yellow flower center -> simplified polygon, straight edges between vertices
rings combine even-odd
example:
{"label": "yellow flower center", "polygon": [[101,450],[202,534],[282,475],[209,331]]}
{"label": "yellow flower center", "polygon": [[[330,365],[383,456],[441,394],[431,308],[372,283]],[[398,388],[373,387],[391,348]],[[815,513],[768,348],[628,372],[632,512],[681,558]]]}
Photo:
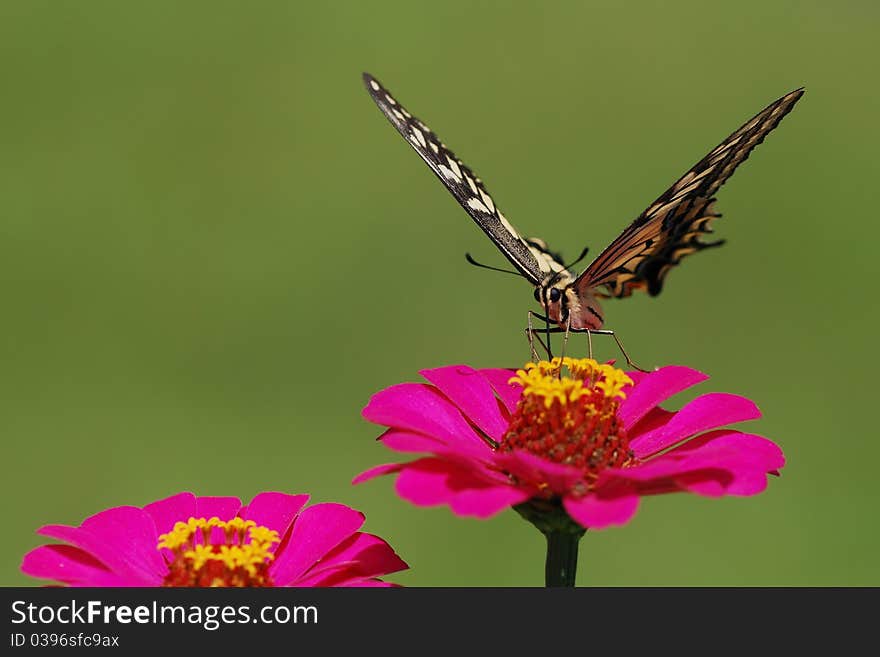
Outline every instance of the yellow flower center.
{"label": "yellow flower center", "polygon": [[609,467],[625,467],[634,461],[625,431],[617,415],[620,401],[626,397],[623,388],[634,383],[623,371],[591,359],[556,358],[548,362],[529,363],[509,381],[522,386],[523,392],[508,429],[499,446],[501,451],[525,450],[554,462],[579,468],[584,472],[582,482],[573,492],[584,494],[591,488],[602,470]]}
{"label": "yellow flower center", "polygon": [[271,548],[280,541],[278,532],[237,517],[224,522],[215,517],[209,519],[192,517],[186,522],[177,522],[170,533],[160,535],[157,549],[170,549],[174,556],[163,584],[170,587],[260,587],[273,586],[267,569],[274,557]]}

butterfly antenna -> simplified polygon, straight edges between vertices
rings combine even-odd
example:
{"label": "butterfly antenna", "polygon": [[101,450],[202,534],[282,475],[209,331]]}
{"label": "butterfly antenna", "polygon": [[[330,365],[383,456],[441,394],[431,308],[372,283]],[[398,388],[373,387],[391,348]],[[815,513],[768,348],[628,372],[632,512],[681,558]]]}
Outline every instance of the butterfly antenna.
{"label": "butterfly antenna", "polygon": [[585,247],[581,253],[574,261],[569,264],[565,266],[565,269],[569,269],[580,262],[585,258],[589,251],[589,247]]}
{"label": "butterfly antenna", "polygon": [[580,255],[574,261],[569,264],[564,266],[563,269],[555,273],[548,284],[552,284],[559,280],[564,272],[569,270],[575,265],[584,259],[589,251],[589,247],[584,247]]}
{"label": "butterfly antenna", "polygon": [[472,265],[482,268],[503,273],[512,274],[518,276],[522,275],[518,272],[511,270],[504,269],[491,266],[481,263],[472,258],[470,254],[466,252],[465,256],[467,261]]}

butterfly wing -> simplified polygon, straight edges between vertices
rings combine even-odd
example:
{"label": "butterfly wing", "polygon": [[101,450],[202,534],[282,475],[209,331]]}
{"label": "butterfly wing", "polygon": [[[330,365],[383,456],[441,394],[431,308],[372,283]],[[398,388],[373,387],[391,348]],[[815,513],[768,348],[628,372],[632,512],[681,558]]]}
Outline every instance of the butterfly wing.
{"label": "butterfly wing", "polygon": [[540,262],[530,245],[507,220],[497,207],[480,179],[421,121],[412,115],[371,75],[364,73],[363,78],[368,92],[385,116],[426,163],[467,212],[516,268],[532,283],[538,285],[548,271],[542,270],[543,258]]}
{"label": "butterfly wing", "polygon": [[646,289],[651,296],[660,294],[666,274],[686,256],[699,250],[720,245],[723,241],[705,242],[700,240],[700,236],[712,232],[710,222],[721,215],[714,211],[714,195],[735,170],[779,123],[805,92],[802,88],[784,96],[768,106],[731,135],[692,168],[650,206],[616,239],[602,252],[576,280],[576,288],[580,294],[589,291],[598,296],[624,298],[639,289]]}
{"label": "butterfly wing", "polygon": [[543,274],[555,274],[557,278],[563,278],[572,279],[573,277],[563,263],[563,259],[560,253],[551,251],[546,243],[542,239],[533,237],[525,240],[528,247],[532,254],[538,262],[541,270]]}

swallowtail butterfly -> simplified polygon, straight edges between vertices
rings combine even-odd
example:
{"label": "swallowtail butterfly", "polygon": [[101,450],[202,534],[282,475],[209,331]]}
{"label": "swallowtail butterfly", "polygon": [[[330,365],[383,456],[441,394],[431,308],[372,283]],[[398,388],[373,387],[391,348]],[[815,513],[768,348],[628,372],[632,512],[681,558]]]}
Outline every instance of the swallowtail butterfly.
{"label": "swallowtail butterfly", "polygon": [[689,170],[643,212],[579,275],[574,275],[541,239],[522,237],[501,212],[482,181],[420,120],[411,114],[371,75],[363,73],[366,90],[387,118],[420,156],[478,225],[484,231],[524,278],[535,286],[535,296],[549,319],[565,330],[597,332],[604,320],[598,298],[626,298],[636,290],[646,290],[651,297],[660,293],[666,275],[683,257],[700,250],[722,244],[723,240],[709,242],[701,241],[701,236],[712,232],[710,223],[721,215],[714,210],[715,193],[752,151],[794,106],[804,93],[803,88],[792,91],[769,105],[732,134]]}

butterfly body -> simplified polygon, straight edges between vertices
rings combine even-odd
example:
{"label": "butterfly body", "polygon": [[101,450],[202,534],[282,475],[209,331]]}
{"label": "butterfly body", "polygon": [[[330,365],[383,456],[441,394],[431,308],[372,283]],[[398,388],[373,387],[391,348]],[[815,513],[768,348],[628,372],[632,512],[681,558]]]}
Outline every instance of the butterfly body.
{"label": "butterfly body", "polygon": [[526,241],[541,270],[547,272],[534,289],[534,296],[548,318],[560,326],[565,326],[571,317],[570,326],[574,330],[597,329],[601,328],[603,320],[598,300],[589,292],[581,299],[574,287],[576,277],[562,263],[561,255],[550,251],[546,243],[538,238],[530,238]]}
{"label": "butterfly body", "polygon": [[568,270],[558,253],[550,251],[543,239],[522,237],[501,212],[479,178],[421,121],[404,109],[376,79],[366,73],[363,77],[367,90],[379,108],[519,273],[535,287],[534,297],[541,305],[548,319],[567,331],[597,331],[605,321],[598,299],[627,297],[637,290],[643,290],[653,297],[660,293],[666,276],[685,256],[720,244],[724,241],[703,242],[702,237],[712,232],[711,222],[721,216],[714,209],[715,193],[752,151],[794,106],[803,94],[803,89],[792,91],[766,107],[722,142],[660,196],[577,276]]}
{"label": "butterfly body", "polygon": [[549,280],[536,289],[539,301],[547,317],[558,325],[574,331],[597,330],[603,326],[604,320],[602,310],[597,298],[589,291],[580,294],[576,289],[575,278],[558,281]]}

